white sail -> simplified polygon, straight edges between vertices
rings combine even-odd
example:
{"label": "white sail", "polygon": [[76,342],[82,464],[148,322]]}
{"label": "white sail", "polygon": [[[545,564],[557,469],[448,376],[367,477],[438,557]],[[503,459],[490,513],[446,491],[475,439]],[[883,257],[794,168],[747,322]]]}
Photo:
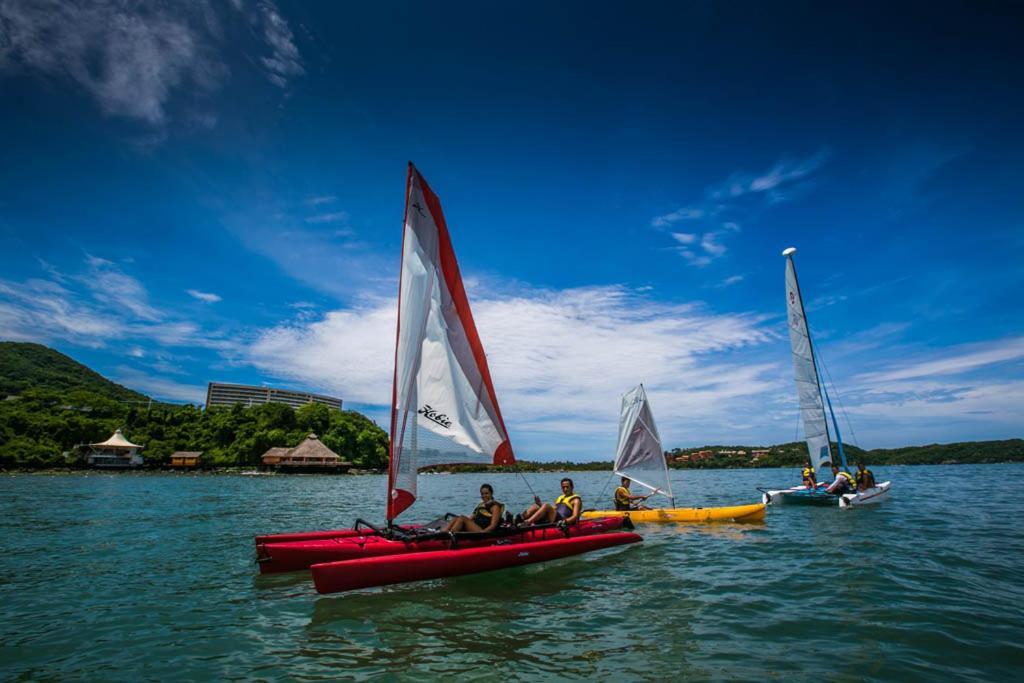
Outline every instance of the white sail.
{"label": "white sail", "polygon": [[513,464],[514,457],[496,399],[486,359],[473,320],[439,201],[417,170],[410,163],[399,290],[399,309],[393,393],[389,475],[388,520],[393,519],[415,501],[417,471],[426,466],[458,463]]}
{"label": "white sail", "polygon": [[673,498],[668,470],[661,442],[644,388],[642,383],[622,397],[618,442],[613,472],[620,476],[625,476],[649,489]]}
{"label": "white sail", "polygon": [[785,278],[788,321],[795,380],[797,388],[801,415],[810,459],[816,471],[820,472],[831,465],[831,460],[825,412],[821,397],[819,378],[813,356],[813,351],[792,255],[795,249],[787,249],[783,254],[787,257]]}

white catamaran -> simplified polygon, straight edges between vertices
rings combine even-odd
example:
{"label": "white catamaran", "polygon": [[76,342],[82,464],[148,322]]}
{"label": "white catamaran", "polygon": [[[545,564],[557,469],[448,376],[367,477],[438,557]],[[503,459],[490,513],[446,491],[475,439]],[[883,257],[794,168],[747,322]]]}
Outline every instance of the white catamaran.
{"label": "white catamaran", "polygon": [[[849,472],[838,423],[827,391],[821,380],[792,256],[797,250],[791,246],[782,252],[786,260],[786,292],[787,314],[795,379],[806,442],[811,463],[818,476],[831,476],[830,470],[833,460],[831,449],[831,436],[824,409],[827,405],[836,439],[836,445],[842,471]],[[872,488],[839,496],[826,493],[821,485],[816,489],[800,486],[779,490],[762,490],[764,503],[798,503],[828,505],[837,504],[842,507],[880,502],[885,499],[890,487],[890,482],[882,482]]]}
{"label": "white catamaran", "polygon": [[645,390],[642,383],[625,394],[622,399],[614,473],[620,477],[626,477],[647,489],[653,494],[662,494],[669,499],[671,507],[655,509],[588,511],[583,514],[584,519],[628,515],[633,522],[665,522],[758,521],[763,520],[765,512],[764,504],[706,508],[676,508],[666,460],[659,435]]}

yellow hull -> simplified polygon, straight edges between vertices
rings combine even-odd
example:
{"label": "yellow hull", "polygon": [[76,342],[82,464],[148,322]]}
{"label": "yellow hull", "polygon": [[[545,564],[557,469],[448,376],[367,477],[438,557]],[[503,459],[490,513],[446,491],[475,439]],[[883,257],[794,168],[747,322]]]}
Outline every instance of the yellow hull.
{"label": "yellow hull", "polygon": [[766,506],[762,503],[745,505],[722,507],[698,508],[670,508],[629,511],[587,511],[581,516],[586,519],[629,516],[630,520],[635,523],[657,522],[674,523],[733,522],[758,522],[764,520]]}

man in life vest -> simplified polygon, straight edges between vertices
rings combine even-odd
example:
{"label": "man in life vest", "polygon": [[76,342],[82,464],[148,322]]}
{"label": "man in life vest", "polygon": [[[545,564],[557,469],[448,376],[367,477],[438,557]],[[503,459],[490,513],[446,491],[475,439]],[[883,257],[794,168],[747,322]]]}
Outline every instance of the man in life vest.
{"label": "man in life vest", "polygon": [[856,483],[854,477],[848,472],[840,469],[837,465],[833,464],[831,468],[835,480],[826,488],[826,492],[837,495],[841,495],[847,493],[852,493],[856,491]]}
{"label": "man in life vest", "polygon": [[871,470],[867,469],[863,461],[859,460],[857,463],[857,471],[855,475],[856,483],[856,487],[858,491],[863,491],[872,488],[876,486],[875,478]]}
{"label": "man in life vest", "polygon": [[489,484],[482,484],[480,488],[481,501],[470,516],[458,516],[443,527],[442,531],[458,532],[462,531],[471,532],[490,532],[495,530],[501,522],[504,510],[504,506],[493,498],[493,487]]}
{"label": "man in life vest", "polygon": [[613,496],[615,510],[619,511],[642,510],[646,510],[651,508],[638,503],[636,504],[632,501],[644,501],[648,499],[650,495],[631,495],[629,488],[631,482],[630,478],[623,476],[621,479],[621,485],[615,489]]}
{"label": "man in life vest", "polygon": [[817,486],[815,470],[813,464],[809,461],[807,461],[802,471],[802,485],[806,486],[809,489],[815,489]]}
{"label": "man in life vest", "polygon": [[553,504],[541,503],[540,497],[534,496],[534,503],[519,517],[525,525],[544,523],[564,522],[566,524],[575,524],[579,519],[582,512],[582,500],[580,496],[574,493],[574,486],[572,480],[564,477],[561,481],[562,493]]}

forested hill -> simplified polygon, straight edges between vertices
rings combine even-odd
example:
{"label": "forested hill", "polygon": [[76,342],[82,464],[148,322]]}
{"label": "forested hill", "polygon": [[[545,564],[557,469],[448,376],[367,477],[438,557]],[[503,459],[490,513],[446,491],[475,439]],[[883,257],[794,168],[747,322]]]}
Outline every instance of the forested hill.
{"label": "forested hill", "polygon": [[110,381],[57,351],[35,344],[0,342],[0,467],[41,468],[80,464],[88,449],[82,445],[106,440],[116,429],[122,429],[127,438],[144,446],[142,453],[148,466],[158,466],[167,462],[172,451],[204,451],[205,464],[213,466],[253,466],[270,447],[294,447],[313,431],[326,446],[360,468],[381,469],[387,464],[387,435],[380,427],[358,412],[337,410],[321,404],[310,404],[295,410],[281,403],[202,410],[194,406],[152,402],[144,395]]}
{"label": "forested hill", "polygon": [[117,401],[149,401],[148,397],[111,381],[71,358],[55,350],[39,344],[15,342],[0,342],[0,400],[9,395],[18,395],[30,389],[65,393],[80,390],[87,391]]}

